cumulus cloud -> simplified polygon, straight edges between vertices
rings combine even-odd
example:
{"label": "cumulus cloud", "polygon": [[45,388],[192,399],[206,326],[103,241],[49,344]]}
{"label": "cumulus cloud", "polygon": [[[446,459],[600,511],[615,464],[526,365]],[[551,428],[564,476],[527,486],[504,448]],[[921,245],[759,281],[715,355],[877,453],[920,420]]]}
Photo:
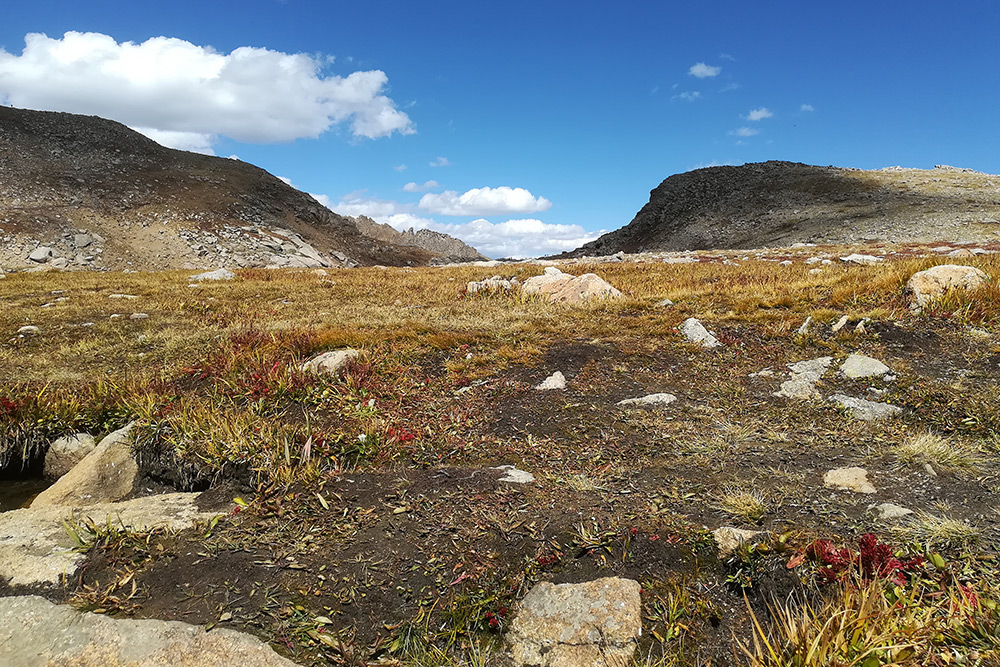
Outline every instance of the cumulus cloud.
{"label": "cumulus cloud", "polygon": [[746,117],[749,121],[760,121],[760,120],[773,117],[773,112],[766,108],[762,107],[760,108],[751,110]]}
{"label": "cumulus cloud", "polygon": [[25,36],[25,47],[19,56],[0,49],[0,102],[20,107],[99,115],[123,122],[170,146],[207,151],[219,135],[245,142],[264,143],[316,137],[337,125],[346,124],[355,138],[375,138],[416,132],[411,119],[383,92],[389,80],[382,70],[358,71],[343,76],[327,73],[332,58],[243,46],[226,54],[176,38],[154,37],[141,43],[119,42],[107,34],[70,32],[57,39],[33,32]]}
{"label": "cumulus cloud", "polygon": [[574,249],[600,236],[604,231],[590,232],[578,225],[553,224],[534,219],[511,219],[496,224],[482,218],[464,223],[442,223],[430,217],[420,215],[414,212],[412,205],[398,202],[369,198],[362,191],[348,194],[330,208],[341,214],[352,216],[366,215],[381,223],[388,224],[399,231],[427,229],[451,235],[475,247],[485,255],[496,258],[503,257],[525,258],[556,253]]}
{"label": "cumulus cloud", "polygon": [[689,68],[689,75],[699,78],[709,78],[714,77],[720,74],[722,69],[721,67],[708,65],[702,62],[699,62]]}
{"label": "cumulus cloud", "polygon": [[532,213],[546,210],[552,206],[551,202],[543,197],[534,197],[530,191],[523,188],[511,188],[506,185],[495,188],[487,187],[471,189],[462,194],[450,190],[439,194],[429,193],[423,196],[418,205],[421,209],[444,215],[467,216],[478,216],[509,213]]}
{"label": "cumulus cloud", "polygon": [[701,93],[697,91],[685,91],[673,96],[672,99],[679,99],[690,102],[696,101],[702,97]]}
{"label": "cumulus cloud", "polygon": [[415,193],[430,190],[439,187],[438,181],[433,180],[429,180],[422,184],[422,185],[415,182],[409,182],[401,188],[406,192]]}
{"label": "cumulus cloud", "polygon": [[754,128],[746,127],[741,127],[731,131],[730,135],[741,137],[750,137],[759,134],[759,130]]}
{"label": "cumulus cloud", "polygon": [[812,104],[802,104],[800,107],[800,111],[807,112],[812,112],[815,110]]}
{"label": "cumulus cloud", "polygon": [[450,166],[450,162],[448,158],[444,157],[437,157],[436,159],[428,163],[430,167],[441,167]]}

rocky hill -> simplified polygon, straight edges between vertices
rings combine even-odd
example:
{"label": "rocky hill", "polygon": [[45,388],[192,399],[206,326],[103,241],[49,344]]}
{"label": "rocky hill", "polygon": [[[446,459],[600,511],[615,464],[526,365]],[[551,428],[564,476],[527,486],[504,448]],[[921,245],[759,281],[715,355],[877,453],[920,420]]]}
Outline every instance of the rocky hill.
{"label": "rocky hill", "polygon": [[738,166],[709,167],[671,176],[650,192],[650,199],[627,226],[609,233],[564,256],[607,255],[622,252],[785,246],[800,242],[833,243],[924,241],[979,242],[1000,240],[1000,176],[943,166],[928,170],[893,167],[872,171],[772,161]]}
{"label": "rocky hill", "polygon": [[429,248],[421,245],[421,237],[366,235],[351,218],[340,216],[265,171],[244,162],[169,149],[118,123],[97,117],[0,107],[0,267],[11,269],[45,266],[60,268],[152,270],[178,268],[392,265],[421,265],[475,251],[453,238],[445,251],[433,249],[443,244],[436,238]]}
{"label": "rocky hill", "polygon": [[412,227],[405,232],[400,232],[389,225],[377,222],[366,216],[352,218],[358,229],[365,235],[383,242],[406,246],[416,246],[439,254],[440,258],[431,261],[435,263],[461,262],[489,260],[474,248],[455,238],[443,233],[425,229],[414,231]]}

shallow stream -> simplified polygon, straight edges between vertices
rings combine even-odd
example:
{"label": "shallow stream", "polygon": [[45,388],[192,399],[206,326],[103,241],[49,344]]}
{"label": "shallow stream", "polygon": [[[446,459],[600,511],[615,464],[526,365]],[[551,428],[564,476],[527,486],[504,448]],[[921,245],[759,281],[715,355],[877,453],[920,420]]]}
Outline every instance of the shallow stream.
{"label": "shallow stream", "polygon": [[39,493],[51,484],[40,477],[14,480],[0,480],[0,513],[20,508],[28,504]]}

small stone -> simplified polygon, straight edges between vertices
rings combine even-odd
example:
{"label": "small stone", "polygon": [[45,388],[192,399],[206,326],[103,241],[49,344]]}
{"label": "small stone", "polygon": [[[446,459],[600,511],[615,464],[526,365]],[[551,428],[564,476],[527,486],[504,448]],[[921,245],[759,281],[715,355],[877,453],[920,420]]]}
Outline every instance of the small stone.
{"label": "small stone", "polygon": [[149,315],[146,313],[137,312],[132,314],[128,317],[133,320],[137,320],[148,319]]}
{"label": "small stone", "polygon": [[924,463],[924,469],[927,474],[933,477],[937,477],[937,473],[933,466],[929,463]]}
{"label": "small stone", "polygon": [[108,295],[108,298],[113,299],[119,299],[134,300],[140,298],[135,295],[117,293]]}
{"label": "small stone", "polygon": [[38,263],[44,263],[49,261],[54,256],[54,252],[52,248],[45,246],[39,246],[30,253],[28,257],[29,260]]}
{"label": "small stone", "polygon": [[324,375],[337,375],[351,360],[359,357],[361,353],[357,350],[352,348],[347,348],[321,354],[307,361],[301,367],[302,372]]}
{"label": "small stone", "polygon": [[707,348],[720,347],[722,344],[704,327],[700,321],[693,317],[688,319],[680,326],[680,331],[689,342],[695,343]]}
{"label": "small stone", "polygon": [[825,487],[840,490],[846,490],[858,493],[869,494],[875,493],[877,489],[868,481],[866,469],[858,467],[848,467],[835,469],[828,471],[824,476],[823,482]]}
{"label": "small stone", "polygon": [[665,298],[657,303],[654,307],[660,308],[664,308],[669,307],[675,305],[675,302],[668,298]]}
{"label": "small stone", "polygon": [[668,393],[654,393],[638,398],[624,399],[616,404],[620,406],[639,406],[662,405],[668,405],[676,400],[676,396]]}
{"label": "small stone", "polygon": [[878,519],[884,521],[892,521],[913,514],[912,510],[890,503],[883,503],[873,507],[875,511]]}
{"label": "small stone", "polygon": [[882,362],[867,356],[859,354],[851,354],[842,364],[840,371],[843,376],[852,379],[883,376],[892,370]]}
{"label": "small stone", "polygon": [[779,391],[774,394],[775,396],[807,400],[814,400],[821,397],[815,386],[832,363],[833,357],[822,357],[788,364],[792,378],[781,384]]}
{"label": "small stone", "polygon": [[837,333],[846,326],[849,321],[849,317],[845,315],[840,318],[836,323],[834,323],[831,329],[832,333]]}
{"label": "small stone", "polygon": [[500,482],[519,484],[526,484],[535,482],[535,476],[529,472],[520,470],[512,465],[501,465],[492,469],[501,471],[505,474],[496,480]]}
{"label": "small stone", "polygon": [[904,411],[900,407],[878,402],[874,402],[852,397],[842,394],[835,394],[830,397],[830,401],[834,402],[841,408],[846,409],[852,418],[863,421],[878,421],[900,415]]}
{"label": "small stone", "polygon": [[34,335],[39,333],[40,331],[39,327],[32,325],[26,325],[21,327],[17,331],[17,333],[23,335]]}
{"label": "small stone", "polygon": [[807,316],[807,318],[799,328],[796,333],[799,335],[803,335],[808,334],[812,320],[812,316]]}
{"label": "small stone", "polygon": [[766,534],[762,531],[747,530],[728,526],[723,526],[712,531],[712,535],[716,544],[717,551],[720,558],[726,558],[735,552],[742,543],[755,543],[761,541]]}
{"label": "small stone", "polygon": [[845,263],[851,263],[861,265],[873,265],[882,261],[882,258],[870,255],[856,254],[857,253],[842,257],[839,259]]}
{"label": "small stone", "polygon": [[545,379],[545,380],[534,388],[537,390],[555,390],[564,389],[566,385],[566,379],[562,372],[556,371]]}

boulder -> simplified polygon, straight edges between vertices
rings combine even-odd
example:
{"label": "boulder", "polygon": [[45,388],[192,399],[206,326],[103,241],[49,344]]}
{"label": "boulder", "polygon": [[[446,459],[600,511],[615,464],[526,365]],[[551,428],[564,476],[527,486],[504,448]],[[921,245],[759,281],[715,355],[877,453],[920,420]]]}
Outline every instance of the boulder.
{"label": "boulder", "polygon": [[138,530],[146,530],[159,526],[180,529],[189,528],[194,521],[210,520],[216,513],[200,511],[196,503],[197,493],[172,493],[120,502],[100,504],[77,508],[55,505],[26,508],[0,513],[0,580],[12,586],[53,585],[60,584],[64,577],[72,575],[86,556],[76,550],[77,544],[67,531],[66,524],[91,522],[100,525],[126,526]]}
{"label": "boulder", "polygon": [[623,293],[595,274],[589,273],[571,279],[549,295],[552,302],[560,302],[573,304],[584,303],[597,299],[609,299],[621,297]]}
{"label": "boulder", "polygon": [[861,421],[877,421],[893,417],[902,413],[902,408],[885,403],[868,401],[863,399],[851,397],[843,394],[835,394],[829,398],[841,408],[846,409],[852,418]]}
{"label": "boulder", "polygon": [[611,667],[630,663],[641,632],[640,584],[634,580],[610,577],[584,583],[556,585],[546,581],[537,584],[518,605],[511,627],[505,638],[509,646],[515,667],[575,667],[588,666]]}
{"label": "boulder", "polygon": [[130,435],[133,423],[104,437],[98,445],[75,466],[51,486],[38,495],[31,504],[32,508],[56,505],[77,507],[117,501],[131,492],[139,469],[132,456]]}
{"label": "boulder", "polygon": [[548,294],[557,291],[575,277],[571,275],[561,272],[557,267],[546,267],[543,274],[529,278],[525,281],[522,287],[522,292],[524,295],[543,294]]}
{"label": "boulder", "polygon": [[58,479],[67,473],[74,467],[88,454],[96,447],[96,441],[94,437],[86,433],[79,433],[62,437],[51,443],[45,457],[43,473],[47,479]]}
{"label": "boulder", "polygon": [[833,357],[821,357],[788,364],[791,376],[789,380],[783,382],[774,396],[806,400],[814,400],[821,397],[815,386],[832,362]]}
{"label": "boulder", "polygon": [[358,350],[351,348],[340,349],[323,353],[307,361],[301,366],[301,371],[319,375],[326,375],[335,376],[353,359],[359,358],[361,354]]}
{"label": "boulder", "polygon": [[242,667],[295,667],[294,663],[276,653],[268,644],[253,636],[226,628],[217,628],[207,633],[204,627],[175,621],[119,619],[100,614],[81,612],[67,605],[58,605],[38,596],[0,598],[0,643],[6,665],[21,667],[50,667],[56,665],[79,667],[193,667],[199,665],[238,665]]}
{"label": "boulder", "polygon": [[869,481],[867,477],[867,471],[859,467],[849,467],[830,470],[824,476],[823,482],[825,487],[840,490],[846,490],[858,493],[869,494],[875,493],[876,489]]}
{"label": "boulder", "polygon": [[49,261],[55,254],[52,248],[45,246],[37,246],[28,256],[28,260],[38,263],[44,263]]}
{"label": "boulder", "polygon": [[722,344],[704,327],[700,321],[693,317],[688,319],[681,325],[680,331],[689,342],[695,343],[707,348],[720,347]]}
{"label": "boulder", "polygon": [[496,292],[506,292],[511,291],[518,287],[520,284],[516,277],[509,278],[509,279],[497,275],[490,278],[479,281],[471,281],[467,283],[466,290],[467,295],[485,291]]}
{"label": "boulder", "polygon": [[562,372],[556,371],[545,379],[545,380],[534,388],[537,390],[551,390],[564,389],[566,385],[566,379]]}
{"label": "boulder", "polygon": [[873,265],[882,261],[882,258],[876,256],[860,254],[857,253],[846,256],[840,258],[841,262],[862,265]]}
{"label": "boulder", "polygon": [[978,288],[989,280],[987,274],[978,268],[964,265],[939,265],[912,275],[907,284],[905,292],[911,300],[911,309],[918,311],[954,290],[969,290]]}
{"label": "boulder", "polygon": [[879,360],[860,354],[850,354],[841,366],[840,373],[845,377],[853,379],[873,377],[879,377],[889,373],[891,369]]}
{"label": "boulder", "polygon": [[225,268],[221,268],[216,270],[206,272],[192,276],[190,279],[195,282],[208,281],[227,281],[236,279],[237,275],[233,272]]}
{"label": "boulder", "polygon": [[728,526],[724,526],[716,529],[711,533],[716,544],[717,551],[720,558],[726,558],[732,554],[744,543],[755,543],[761,541],[766,534],[762,531],[747,530]]}
{"label": "boulder", "polygon": [[625,399],[618,402],[617,405],[622,406],[641,406],[664,405],[668,405],[676,400],[676,396],[668,393],[654,393],[638,398]]}

